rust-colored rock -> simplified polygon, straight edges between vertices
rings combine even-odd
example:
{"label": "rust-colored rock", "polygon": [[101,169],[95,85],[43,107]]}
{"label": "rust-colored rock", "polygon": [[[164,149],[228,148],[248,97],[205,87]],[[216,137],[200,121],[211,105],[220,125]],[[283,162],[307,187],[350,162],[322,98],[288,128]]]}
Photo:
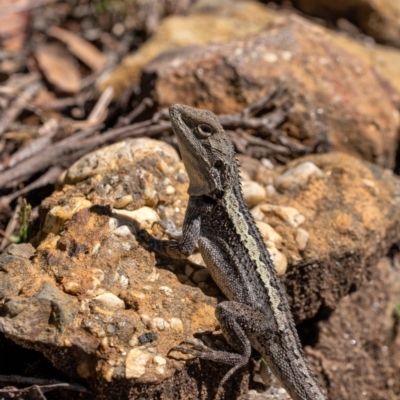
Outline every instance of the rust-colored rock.
{"label": "rust-colored rock", "polygon": [[250,38],[237,40],[222,44],[215,44],[194,48],[187,48],[164,54],[147,66],[142,80],[143,88],[152,87],[150,94],[161,109],[174,103],[184,103],[223,114],[237,112],[279,88],[286,90],[286,95],[274,104],[287,110],[287,119],[280,125],[280,130],[294,140],[310,146],[318,146],[323,149],[344,151],[386,167],[394,167],[399,122],[398,113],[393,101],[393,90],[381,75],[358,58],[333,44],[327,31],[296,16],[270,26],[261,33]]}
{"label": "rust-colored rock", "polygon": [[[42,229],[35,239],[36,249],[29,245],[11,245],[0,257],[0,331],[17,343],[41,352],[58,368],[75,379],[84,378],[98,399],[154,398],[183,399],[191,397],[206,399],[214,396],[220,380],[229,367],[198,360],[183,361],[186,357],[169,351],[172,347],[197,333],[217,330],[214,307],[223,297],[204,269],[187,261],[157,260],[137,242],[131,223],[116,213],[115,204],[124,206],[140,223],[149,224],[155,215],[148,211],[163,203],[168,216],[181,225],[187,202],[187,176],[174,150],[167,144],[147,139],[135,139],[116,144],[85,156],[67,171],[58,191],[44,201],[40,212]],[[391,172],[344,154],[332,154],[304,157],[282,168],[268,170],[259,163],[244,159],[243,167],[248,177],[265,187],[265,193],[251,209],[262,230],[265,241],[283,256],[288,267],[284,279],[295,317],[299,322],[316,315],[319,311],[333,310],[344,296],[378,273],[377,260],[400,238],[400,181]],[[226,388],[224,399],[236,398],[247,391],[248,375],[238,375]],[[329,374],[333,366],[326,369],[316,368],[322,377]],[[154,226],[153,233],[160,236],[158,228]],[[330,388],[334,397],[337,388]]]}
{"label": "rust-colored rock", "polygon": [[400,47],[400,2],[391,0],[350,0],[346,1],[326,0],[293,0],[294,5],[298,7],[305,13],[335,21],[340,18],[345,18],[350,20],[360,28],[363,32],[381,42]]}
{"label": "rust-colored rock", "polygon": [[184,46],[201,45],[211,42],[226,42],[235,38],[248,36],[258,32],[279,16],[279,14],[259,3],[251,1],[233,1],[226,4],[213,4],[203,8],[197,7],[193,8],[191,14],[186,16],[173,16],[163,19],[156,33],[136,52],[126,57],[114,71],[100,83],[100,90],[104,90],[108,86],[112,86],[117,96],[121,95],[123,91],[139,83],[143,67],[154,58],[165,51],[179,48]]}
{"label": "rust-colored rock", "polygon": [[395,321],[397,317],[395,311],[398,306],[400,297],[400,289],[398,283],[400,278],[399,257],[398,252],[393,259],[384,257],[376,265],[374,279],[364,285],[361,290],[347,296],[339,302],[335,311],[330,315],[329,319],[319,322],[315,332],[309,332],[304,325],[304,338],[306,342],[311,343],[310,337],[318,338],[314,348],[306,347],[306,353],[313,361],[314,370],[320,370],[328,383],[328,399],[333,400],[343,400],[358,399],[362,392],[362,397],[368,400],[390,400],[397,397],[400,390],[400,383],[398,379],[400,375],[400,333]]}

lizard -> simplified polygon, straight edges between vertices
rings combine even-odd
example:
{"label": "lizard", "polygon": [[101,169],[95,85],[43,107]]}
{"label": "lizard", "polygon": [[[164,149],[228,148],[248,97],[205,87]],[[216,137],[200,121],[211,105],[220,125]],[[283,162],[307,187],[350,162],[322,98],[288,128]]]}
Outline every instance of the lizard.
{"label": "lizard", "polygon": [[176,136],[181,156],[189,177],[189,199],[180,240],[174,239],[165,240],[157,239],[145,231],[140,231],[140,238],[156,253],[173,258],[185,258],[192,254],[197,244],[212,278],[228,300],[218,304],[215,313],[225,339],[235,352],[214,349],[195,339],[186,341],[173,349],[205,359],[230,365],[230,369],[221,381],[222,386],[237,371],[248,364],[253,348],[259,352],[293,400],[327,400],[306,361],[283,286],[276,272],[269,253],[242,195],[239,171],[239,165],[233,145],[216,116],[212,112],[175,103],[169,109],[171,123]]}

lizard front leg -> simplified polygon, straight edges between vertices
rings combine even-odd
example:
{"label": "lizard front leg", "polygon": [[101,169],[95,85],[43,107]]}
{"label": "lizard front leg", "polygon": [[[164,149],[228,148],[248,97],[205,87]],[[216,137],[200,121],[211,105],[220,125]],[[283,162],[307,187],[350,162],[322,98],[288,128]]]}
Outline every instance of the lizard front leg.
{"label": "lizard front leg", "polygon": [[[196,209],[195,202],[189,199],[188,207],[185,216],[182,233],[180,240],[162,240],[155,238],[144,230],[138,231],[137,235],[141,242],[147,245],[149,249],[163,256],[178,259],[183,259],[192,254],[199,239],[200,235],[200,217]],[[158,223],[163,227],[167,226],[164,220],[162,223]],[[172,235],[176,237],[176,234]]]}

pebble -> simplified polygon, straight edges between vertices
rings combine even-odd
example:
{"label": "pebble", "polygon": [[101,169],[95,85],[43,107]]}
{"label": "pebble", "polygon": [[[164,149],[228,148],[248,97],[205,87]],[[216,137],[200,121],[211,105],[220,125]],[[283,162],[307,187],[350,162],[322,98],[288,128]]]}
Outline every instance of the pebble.
{"label": "pebble", "polygon": [[162,366],[158,366],[155,368],[155,372],[160,375],[164,375],[165,374],[165,370]]}
{"label": "pebble", "polygon": [[91,271],[96,278],[101,282],[104,280],[105,276],[104,271],[98,268],[93,268]]}
{"label": "pebble", "polygon": [[132,235],[132,234],[128,226],[126,225],[122,225],[112,231],[113,234],[120,237],[128,237]]}
{"label": "pebble", "polygon": [[165,358],[159,355],[155,355],[157,356],[154,356],[152,361],[154,361],[152,362],[158,365],[166,365],[167,362]]}
{"label": "pebble", "polygon": [[167,296],[172,296],[173,294],[173,290],[170,288],[166,286],[161,286],[160,285],[159,290],[162,292]]}
{"label": "pebble", "polygon": [[121,218],[123,218],[127,220],[132,221],[137,229],[151,229],[154,223],[160,219],[156,211],[149,207],[145,206],[133,211],[121,210],[113,210],[114,214]]}
{"label": "pebble", "polygon": [[256,221],[256,224],[262,236],[265,241],[271,241],[276,245],[280,245],[282,242],[282,236],[270,225],[262,221]]}
{"label": "pebble", "polygon": [[135,348],[128,351],[125,362],[125,377],[128,379],[138,378],[145,374],[145,367],[148,362],[151,356],[146,352],[141,351],[139,348]]}
{"label": "pebble", "polygon": [[94,255],[97,253],[101,246],[102,245],[98,242],[96,243],[95,243],[92,249],[92,250],[91,254]]}
{"label": "pebble", "polygon": [[139,342],[137,337],[135,336],[133,336],[129,341],[128,343],[130,347],[134,347],[138,346]]}
{"label": "pebble", "polygon": [[194,268],[192,267],[188,264],[185,266],[185,270],[184,271],[186,276],[189,277],[190,277],[193,272],[194,272]]}
{"label": "pebble", "polygon": [[117,209],[121,209],[126,207],[127,205],[133,201],[133,199],[132,195],[127,195],[117,198],[114,202],[113,207]]}
{"label": "pebble", "polygon": [[73,198],[69,198],[65,205],[53,207],[47,214],[45,220],[42,230],[43,233],[46,234],[52,233],[57,234],[60,230],[64,223],[71,219],[75,213],[76,213],[80,210],[91,207],[92,203],[84,198],[80,197]]}
{"label": "pebble", "polygon": [[155,317],[154,319],[153,317],[152,325],[158,329],[159,331],[163,331],[170,328],[170,324],[166,321],[163,319],[159,317]]}
{"label": "pebble", "polygon": [[151,273],[146,277],[146,281],[153,282],[154,282],[158,279],[160,275],[157,271],[156,268],[153,268]]}
{"label": "pebble", "polygon": [[170,195],[176,194],[175,193],[175,188],[173,186],[169,185],[165,188],[165,194]]}
{"label": "pebble", "polygon": [[305,217],[296,209],[292,207],[287,207],[275,205],[267,204],[261,204],[260,209],[265,213],[272,213],[278,216],[285,221],[289,223],[292,227],[296,228],[305,221]]}
{"label": "pebble", "polygon": [[210,274],[208,270],[205,268],[203,268],[196,271],[195,271],[191,277],[191,279],[194,283],[198,284],[205,281],[209,278]]}
{"label": "pebble", "polygon": [[145,314],[141,314],[140,317],[143,324],[148,327],[149,326],[151,322],[151,318],[147,315]]}
{"label": "pebble", "polygon": [[261,158],[261,160],[260,160],[263,166],[271,170],[275,169],[274,168],[274,165],[269,159],[265,158]]}
{"label": "pebble", "polygon": [[108,222],[109,224],[109,228],[110,232],[113,232],[118,228],[119,224],[118,220],[116,218],[110,217]]}
{"label": "pebble", "polygon": [[129,280],[126,276],[122,275],[121,275],[120,279],[120,283],[122,288],[127,288],[129,284]]}
{"label": "pebble", "polygon": [[251,214],[253,217],[255,221],[263,221],[264,217],[264,214],[261,209],[260,206],[256,206],[250,210]]}
{"label": "pebble", "polygon": [[242,189],[244,198],[248,207],[252,207],[257,204],[264,200],[266,197],[267,192],[266,192],[265,188],[258,183],[254,181],[246,181],[242,182]]}
{"label": "pebble", "polygon": [[278,275],[279,276],[283,276],[285,273],[287,269],[287,260],[286,256],[282,252],[278,250],[273,242],[267,240],[266,245],[268,250],[270,254],[276,271]]}
{"label": "pebble", "polygon": [[301,228],[298,228],[297,231],[295,239],[296,242],[299,250],[303,250],[306,248],[309,238],[310,235],[309,235],[308,231],[305,230]]}
{"label": "pebble", "polygon": [[323,177],[323,172],[313,163],[308,161],[300,164],[295,167],[288,170],[284,173],[275,179],[275,186],[278,190],[283,191],[287,190],[292,191],[304,187],[308,182],[311,176]]}
{"label": "pebble", "polygon": [[177,332],[181,332],[181,334],[184,330],[183,327],[183,323],[181,319],[177,318],[171,318],[170,320],[170,324],[171,328]]}
{"label": "pebble", "polygon": [[125,305],[124,301],[112,293],[108,292],[107,293],[101,294],[95,297],[94,297],[93,301],[97,302],[100,305],[109,309],[125,309]]}
{"label": "pebble", "polygon": [[270,184],[266,186],[266,190],[268,195],[273,196],[277,194],[277,190],[276,189],[273,185]]}
{"label": "pebble", "polygon": [[200,252],[196,252],[192,254],[188,257],[188,260],[195,264],[200,266],[204,266],[205,268],[205,263],[202,257]]}
{"label": "pebble", "polygon": [[63,286],[64,290],[66,293],[75,294],[79,293],[81,287],[77,282],[71,281],[67,281],[63,283]]}

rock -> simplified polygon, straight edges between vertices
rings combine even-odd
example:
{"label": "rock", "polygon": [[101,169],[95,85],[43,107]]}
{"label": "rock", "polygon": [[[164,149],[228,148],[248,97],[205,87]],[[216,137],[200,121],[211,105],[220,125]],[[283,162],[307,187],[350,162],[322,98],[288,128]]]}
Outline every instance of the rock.
{"label": "rock", "polygon": [[100,84],[101,92],[108,86],[113,87],[117,96],[121,95],[123,91],[139,83],[143,67],[154,58],[165,51],[179,48],[185,46],[200,45],[212,42],[226,42],[234,38],[243,37],[258,32],[279,16],[276,12],[254,1],[235,1],[219,5],[214,3],[203,8],[198,6],[193,9],[191,14],[186,16],[175,15],[163,19],[156,33],[134,53],[125,58],[121,64],[107,77]]}
{"label": "rock", "polygon": [[78,211],[82,209],[88,208],[93,204],[87,200],[82,197],[76,197],[68,200],[65,204],[53,208],[47,214],[46,219],[42,231],[45,234],[51,233],[56,234],[58,233],[60,229],[65,223],[68,220]]}
{"label": "rock", "polygon": [[279,206],[268,204],[262,204],[258,207],[263,213],[268,214],[272,214],[277,216],[286,222],[291,226],[296,228],[297,227],[304,222],[305,218],[296,208],[290,207]]}
{"label": "rock", "polygon": [[183,325],[182,321],[178,318],[171,318],[170,322],[171,328],[178,332],[183,332]]}
{"label": "rock", "polygon": [[208,279],[210,275],[209,271],[205,268],[203,268],[194,272],[192,276],[191,275],[191,279],[194,283],[199,284],[200,282],[204,282]]}
{"label": "rock", "polygon": [[306,162],[296,166],[295,168],[289,169],[281,175],[276,178],[275,182],[275,186],[278,190],[283,189],[283,190],[287,189],[294,190],[300,186],[304,186],[312,176],[319,177],[323,177],[322,171],[314,164],[310,162]]}
{"label": "rock", "polygon": [[[53,208],[75,203],[76,198],[91,202],[88,208],[79,208],[54,232],[41,232],[35,237],[36,251],[29,245],[11,245],[0,257],[0,331],[14,342],[42,353],[58,368],[73,378],[83,378],[91,388],[94,397],[101,399],[114,398],[112,392],[124,398],[133,397],[155,398],[155,393],[166,393],[169,399],[177,386],[190,387],[195,396],[214,390],[230,366],[211,367],[208,363],[170,356],[169,350],[198,333],[216,330],[215,307],[222,295],[209,279],[204,280],[207,273],[186,261],[157,260],[129,232],[115,234],[115,223],[110,224],[110,206],[121,193],[119,186],[123,181],[132,189],[134,203],[125,206],[134,210],[145,206],[139,197],[148,190],[138,178],[146,175],[150,186],[162,189],[171,184],[177,191],[162,200],[169,217],[181,227],[187,201],[187,180],[178,180],[177,175],[182,167],[175,153],[165,144],[155,147],[162,153],[147,151],[136,163],[129,149],[136,147],[148,149],[155,141],[142,139],[120,145],[128,155],[124,163],[123,158],[100,173],[92,171],[101,166],[107,147],[75,163],[74,170],[90,159],[90,166],[74,184],[66,184],[42,203],[39,213],[43,230],[48,215]],[[334,310],[341,299],[360,287],[367,278],[374,276],[377,261],[400,237],[400,180],[389,171],[345,154],[332,153],[304,157],[268,172],[272,183],[286,171],[311,162],[323,173],[323,179],[311,177],[293,191],[290,186],[282,186],[279,192],[266,192],[266,199],[252,209],[258,209],[261,230],[278,272],[283,278],[295,319],[299,322],[316,316],[320,310]],[[246,379],[238,376],[226,389],[225,398],[236,398],[247,390]],[[247,175],[256,177],[258,167]],[[192,281],[195,277],[199,282],[197,288]]]}
{"label": "rock", "polygon": [[366,44],[350,38],[346,35],[340,34],[335,34],[332,32],[327,30],[326,32],[335,44],[350,52],[361,59],[372,68],[377,70],[383,78],[382,84],[385,85],[386,89],[395,102],[399,103],[400,83],[400,78],[397,72],[400,65],[400,50],[376,44]]}
{"label": "rock", "polygon": [[265,242],[269,241],[275,244],[275,246],[280,246],[282,243],[282,236],[277,233],[275,229],[265,222],[261,221],[264,215],[262,214],[259,221],[257,219],[256,224]]}
{"label": "rock", "polygon": [[270,241],[267,241],[266,244],[268,250],[274,265],[276,271],[278,275],[279,276],[283,276],[286,272],[288,263],[285,254],[278,250],[274,242]]}
{"label": "rock", "polygon": [[123,300],[122,300],[112,293],[105,293],[97,296],[91,301],[99,304],[100,307],[103,307],[107,309],[125,309],[125,304]]}
{"label": "rock", "polygon": [[[317,303],[322,308],[334,309],[339,298],[346,292],[359,288],[365,278],[371,276],[379,258],[387,252],[393,239],[400,233],[397,210],[400,204],[400,181],[392,172],[344,154],[332,153],[304,157],[276,169],[277,176],[288,169],[292,169],[305,162],[313,162],[322,172],[325,179],[311,179],[300,189],[293,192],[289,188],[266,199],[275,203],[266,207],[272,211],[265,214],[263,221],[268,223],[281,235],[283,245],[280,250],[286,255],[288,262],[287,272],[284,277],[288,293],[293,299],[310,297],[308,304],[292,303],[292,310],[296,319],[314,315]],[[305,218],[300,227],[291,224],[276,211],[279,205],[297,210]],[[254,207],[259,209],[266,206],[262,203]],[[299,237],[299,229],[307,231],[300,233],[304,238]]]}
{"label": "rock", "polygon": [[244,198],[248,207],[251,207],[259,203],[266,198],[266,191],[263,186],[262,187],[259,183],[252,181],[244,181],[242,185],[242,189]]}
{"label": "rock", "polygon": [[377,41],[395,46],[400,48],[400,5],[397,1],[385,0],[355,0],[343,2],[328,0],[317,1],[313,0],[295,0],[293,3],[304,13],[335,21],[341,18],[351,19],[351,22],[360,28],[362,32],[376,39]]}
{"label": "rock", "polygon": [[142,84],[153,88],[149,94],[160,108],[176,103],[181,103],[208,109],[220,114],[241,112],[244,106],[252,104],[274,91],[278,87],[286,91],[276,103],[277,108],[283,103],[288,105],[286,121],[280,126],[280,131],[294,141],[299,142],[312,148],[318,145],[320,149],[344,151],[386,167],[394,167],[399,121],[398,112],[394,103],[394,90],[385,78],[360,59],[332,43],[332,35],[323,28],[298,17],[291,17],[269,26],[260,33],[245,39],[239,39],[226,43],[188,48],[165,54],[147,65],[144,71]]}
{"label": "rock", "polygon": [[125,375],[127,379],[138,378],[145,374],[146,369],[145,367],[148,362],[150,358],[150,355],[144,352],[137,348],[129,350],[129,351],[125,361]]}
{"label": "rock", "polygon": [[133,211],[121,210],[114,210],[114,214],[120,218],[125,220],[132,221],[138,229],[151,229],[156,221],[161,221],[156,211],[149,207],[145,206]]}
{"label": "rock", "polygon": [[306,248],[308,241],[309,237],[309,233],[305,230],[301,228],[298,228],[297,231],[295,238],[295,240],[298,246],[299,250],[303,250]]}
{"label": "rock", "polygon": [[[400,386],[397,378],[400,373],[400,365],[398,361],[400,356],[400,338],[399,329],[394,327],[399,323],[393,318],[395,307],[399,304],[400,290],[398,283],[400,278],[400,268],[396,261],[399,253],[396,249],[394,259],[385,258],[378,260],[373,269],[373,279],[365,284],[357,291],[352,293],[341,301],[327,319],[321,320],[316,327],[318,331],[318,339],[314,349],[306,348],[307,357],[310,361],[314,371],[319,370],[323,376],[328,376],[328,398],[347,399],[358,398],[360,390],[370,399],[391,400],[391,393],[399,393]],[[339,394],[335,388],[341,387]],[[329,371],[328,375],[324,374]]]}

